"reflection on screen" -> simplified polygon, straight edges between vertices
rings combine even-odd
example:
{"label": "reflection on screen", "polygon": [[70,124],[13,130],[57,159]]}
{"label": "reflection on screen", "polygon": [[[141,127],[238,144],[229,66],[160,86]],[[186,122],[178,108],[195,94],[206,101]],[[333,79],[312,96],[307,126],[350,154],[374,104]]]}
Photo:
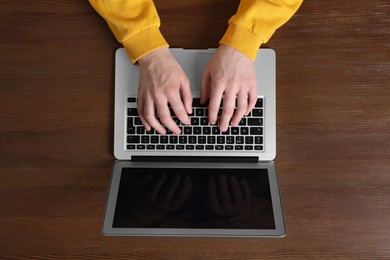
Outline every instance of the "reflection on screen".
{"label": "reflection on screen", "polygon": [[275,229],[273,211],[267,169],[208,169],[136,168],[124,168],[122,171],[113,224],[113,228],[208,228],[265,229]]}

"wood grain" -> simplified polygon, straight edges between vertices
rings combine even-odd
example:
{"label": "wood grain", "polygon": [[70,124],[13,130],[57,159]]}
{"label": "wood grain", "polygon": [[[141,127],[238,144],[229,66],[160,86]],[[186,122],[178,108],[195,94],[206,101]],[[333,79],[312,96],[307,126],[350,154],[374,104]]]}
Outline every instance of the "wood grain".
{"label": "wood grain", "polygon": [[[105,237],[100,232],[113,161],[113,116],[114,52],[119,46],[106,24],[85,1],[49,1],[7,0],[0,2],[0,258],[5,259],[250,259],[289,258],[390,259],[390,253],[390,31],[390,4],[385,0],[336,1],[305,1],[296,15],[263,46],[275,48],[277,55],[277,165],[288,236],[281,239],[219,238]],[[227,26],[227,21],[237,8],[239,1],[217,0],[155,0],[162,22],[161,30],[172,47],[195,48],[216,47]]]}

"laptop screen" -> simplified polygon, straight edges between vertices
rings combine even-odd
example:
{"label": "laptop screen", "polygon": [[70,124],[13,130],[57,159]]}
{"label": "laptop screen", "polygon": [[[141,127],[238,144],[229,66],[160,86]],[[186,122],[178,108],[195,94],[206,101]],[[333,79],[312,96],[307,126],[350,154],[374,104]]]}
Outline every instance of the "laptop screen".
{"label": "laptop screen", "polygon": [[270,186],[267,169],[239,169],[231,168],[227,169],[185,168],[135,168],[122,168],[121,176],[113,220],[113,228],[156,228],[227,229],[275,229],[275,224],[272,205]]}

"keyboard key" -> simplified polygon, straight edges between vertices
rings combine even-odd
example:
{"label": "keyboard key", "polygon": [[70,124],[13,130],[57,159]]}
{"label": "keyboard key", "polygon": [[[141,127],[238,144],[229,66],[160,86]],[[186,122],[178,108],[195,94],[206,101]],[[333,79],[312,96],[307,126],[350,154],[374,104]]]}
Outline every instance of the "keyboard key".
{"label": "keyboard key", "polygon": [[133,150],[137,147],[134,145],[127,145],[127,149],[129,150]]}
{"label": "keyboard key", "polygon": [[186,150],[194,150],[194,145],[186,145]]}
{"label": "keyboard key", "polygon": [[234,137],[232,136],[227,136],[226,139],[226,144],[234,144]]}
{"label": "keyboard key", "polygon": [[263,146],[255,145],[254,149],[257,150],[263,150]]}
{"label": "keyboard key", "polygon": [[184,145],[176,145],[176,150],[184,150]]}
{"label": "keyboard key", "polygon": [[219,135],[220,134],[220,130],[219,127],[212,127],[212,134],[215,135]]}
{"label": "keyboard key", "polygon": [[242,118],[239,123],[238,125],[241,126],[245,126],[247,123],[247,119],[246,118]]}
{"label": "keyboard key", "polygon": [[200,98],[193,98],[192,106],[195,107],[201,107],[202,106],[200,102]]}
{"label": "keyboard key", "polygon": [[204,126],[209,124],[208,118],[204,117],[203,116],[200,120],[200,124]]}
{"label": "keyboard key", "polygon": [[202,134],[201,133],[201,127],[194,127],[193,130],[193,134],[198,135]]}
{"label": "keyboard key", "polygon": [[138,146],[137,144],[137,149],[140,150],[144,150],[146,148],[145,145],[143,145],[139,144]]}
{"label": "keyboard key", "polygon": [[170,144],[168,144],[167,146],[166,144],[166,149],[169,150],[174,150],[175,146]]}
{"label": "keyboard key", "polygon": [[235,150],[243,150],[244,146],[243,148],[243,145],[237,145],[233,148],[235,148]]}
{"label": "keyboard key", "polygon": [[245,150],[253,150],[253,146],[251,145],[245,145],[244,149],[245,147]]}
{"label": "keyboard key", "polygon": [[241,127],[240,129],[241,135],[248,135],[249,134],[249,130],[248,127]]}
{"label": "keyboard key", "polygon": [[149,143],[149,136],[142,136],[141,139],[141,143]]}
{"label": "keyboard key", "polygon": [[148,145],[146,146],[147,150],[154,150],[155,149],[155,145]]}
{"label": "keyboard key", "polygon": [[179,143],[182,144],[186,144],[187,142],[188,137],[183,135],[180,135],[179,138]]}
{"label": "keyboard key", "polygon": [[204,150],[204,145],[196,145],[195,148],[197,150]]}
{"label": "keyboard key", "polygon": [[139,117],[134,117],[134,125],[138,126],[142,125],[142,122]]}
{"label": "keyboard key", "polygon": [[262,135],[263,133],[263,128],[261,127],[250,127],[250,134],[253,135]]}
{"label": "keyboard key", "polygon": [[207,145],[205,146],[206,150],[214,150],[214,146],[212,145]]}
{"label": "keyboard key", "polygon": [[188,126],[184,127],[184,132],[183,130],[184,134],[189,135],[193,134],[192,133],[192,127]]}
{"label": "keyboard key", "polygon": [[201,144],[206,144],[206,137],[204,136],[198,136],[198,143]]}
{"label": "keyboard key", "polygon": [[156,145],[157,150],[165,150],[165,145],[159,144],[160,145]]}
{"label": "keyboard key", "polygon": [[215,136],[208,136],[207,139],[207,143],[210,144],[215,144],[215,140],[216,142],[215,138],[216,140]]}
{"label": "keyboard key", "polygon": [[256,109],[256,108],[252,110],[252,116],[263,116],[263,109]]}
{"label": "keyboard key", "polygon": [[193,117],[191,119],[191,124],[192,126],[199,125],[199,118]]}
{"label": "keyboard key", "polygon": [[180,125],[181,123],[180,119],[179,119],[176,117],[172,117],[173,121],[177,124],[175,125]]}
{"label": "keyboard key", "polygon": [[223,145],[216,145],[215,148],[215,150],[223,150]]}
{"label": "keyboard key", "polygon": [[189,136],[189,144],[193,144],[197,143],[197,137],[195,136]]}
{"label": "keyboard key", "polygon": [[203,127],[203,135],[210,135],[211,133],[211,127]]}
{"label": "keyboard key", "polygon": [[163,144],[167,144],[168,142],[168,136],[164,135],[165,136],[160,136],[160,143]]}
{"label": "keyboard key", "polygon": [[261,136],[255,136],[255,144],[263,144],[263,137]]}
{"label": "keyboard key", "polygon": [[155,144],[159,142],[159,136],[154,135],[152,136],[151,137],[151,143],[154,143]]}
{"label": "keyboard key", "polygon": [[257,118],[257,117],[255,118],[248,118],[248,125],[251,126],[262,126],[263,122],[263,119],[261,118]]}
{"label": "keyboard key", "polygon": [[140,126],[136,127],[136,130],[137,134],[144,134],[145,132],[145,130],[143,126]]}
{"label": "keyboard key", "polygon": [[245,144],[253,144],[254,143],[254,139],[253,136],[246,136],[245,139]]}
{"label": "keyboard key", "polygon": [[231,127],[231,134],[234,135],[239,135],[239,127]]}
{"label": "keyboard key", "polygon": [[236,142],[234,143],[239,144],[243,144],[244,142],[244,137],[242,136],[236,136]]}
{"label": "keyboard key", "polygon": [[226,145],[225,148],[225,150],[233,150],[233,145]]}
{"label": "keyboard key", "polygon": [[136,102],[136,98],[134,97],[128,97],[128,102],[131,103],[135,103]]}
{"label": "keyboard key", "polygon": [[217,136],[217,144],[224,144],[225,142],[225,136]]}
{"label": "keyboard key", "polygon": [[204,116],[205,112],[204,113],[204,108],[196,108],[196,110],[195,115],[200,117],[203,116]]}
{"label": "keyboard key", "polygon": [[127,120],[127,126],[133,126],[134,125],[133,122],[133,117],[128,117]]}
{"label": "keyboard key", "polygon": [[138,116],[138,113],[136,108],[128,108],[127,114],[129,115],[127,116]]}
{"label": "keyboard key", "polygon": [[256,103],[255,106],[256,107],[263,107],[263,99],[259,98]]}
{"label": "keyboard key", "polygon": [[136,127],[133,126],[129,126],[127,129],[127,134],[131,135],[135,134],[136,130]]}
{"label": "keyboard key", "polygon": [[140,136],[127,136],[127,143],[130,144],[135,144],[140,143]]}
{"label": "keyboard key", "polygon": [[178,137],[175,135],[173,135],[169,137],[169,142],[172,144],[177,144],[178,142]]}

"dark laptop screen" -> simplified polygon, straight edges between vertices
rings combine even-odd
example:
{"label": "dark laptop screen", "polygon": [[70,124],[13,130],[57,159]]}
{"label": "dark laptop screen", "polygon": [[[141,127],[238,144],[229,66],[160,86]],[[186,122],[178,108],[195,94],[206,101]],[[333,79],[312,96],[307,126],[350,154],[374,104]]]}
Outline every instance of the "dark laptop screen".
{"label": "dark laptop screen", "polygon": [[123,168],[120,183],[113,224],[113,228],[209,228],[224,229],[228,228],[241,229],[275,229],[275,225],[267,169],[230,169],[152,168]]}

